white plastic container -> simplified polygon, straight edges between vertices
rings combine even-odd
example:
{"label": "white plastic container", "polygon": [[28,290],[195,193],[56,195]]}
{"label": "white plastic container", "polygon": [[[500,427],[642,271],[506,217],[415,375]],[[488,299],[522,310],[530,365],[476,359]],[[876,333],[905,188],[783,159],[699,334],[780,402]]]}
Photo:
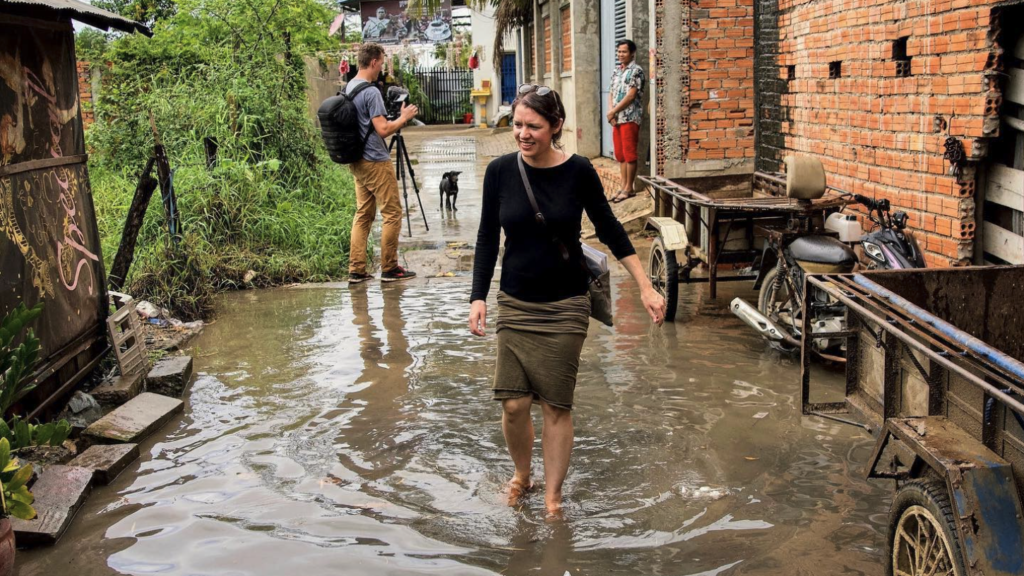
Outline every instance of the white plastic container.
{"label": "white plastic container", "polygon": [[825,221],[824,229],[838,233],[840,241],[847,243],[859,242],[862,236],[863,232],[861,225],[854,215],[849,214],[833,213]]}

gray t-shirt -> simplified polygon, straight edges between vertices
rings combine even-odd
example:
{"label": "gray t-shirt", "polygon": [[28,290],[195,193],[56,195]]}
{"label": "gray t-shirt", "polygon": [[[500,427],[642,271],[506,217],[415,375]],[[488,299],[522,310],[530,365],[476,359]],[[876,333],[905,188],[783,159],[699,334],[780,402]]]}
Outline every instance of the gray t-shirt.
{"label": "gray t-shirt", "polygon": [[[372,119],[379,116],[386,116],[386,108],[380,91],[374,87],[362,90],[355,98],[355,103],[358,113],[361,135],[366,141],[363,158],[368,161],[390,161],[390,155],[386,144],[383,138],[376,134],[373,126]],[[349,82],[346,87],[346,93],[350,94],[355,88],[367,81],[356,78]],[[375,132],[366,139],[369,131]]]}

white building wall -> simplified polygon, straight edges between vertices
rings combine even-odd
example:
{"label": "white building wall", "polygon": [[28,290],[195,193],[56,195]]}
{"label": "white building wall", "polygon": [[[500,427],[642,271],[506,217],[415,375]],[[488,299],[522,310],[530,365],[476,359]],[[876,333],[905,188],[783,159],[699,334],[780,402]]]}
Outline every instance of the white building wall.
{"label": "white building wall", "polygon": [[[471,15],[472,45],[483,47],[477,54],[484,60],[477,70],[473,71],[474,81],[474,89],[482,88],[483,80],[489,80],[491,84],[491,96],[487,102],[487,120],[489,124],[496,116],[501,102],[501,87],[498,72],[501,63],[492,61],[495,29],[493,16],[494,8],[489,5],[482,11],[473,9]],[[503,42],[503,48],[505,52],[517,52],[517,44],[514,34]],[[475,118],[473,123],[479,123],[479,118]]]}

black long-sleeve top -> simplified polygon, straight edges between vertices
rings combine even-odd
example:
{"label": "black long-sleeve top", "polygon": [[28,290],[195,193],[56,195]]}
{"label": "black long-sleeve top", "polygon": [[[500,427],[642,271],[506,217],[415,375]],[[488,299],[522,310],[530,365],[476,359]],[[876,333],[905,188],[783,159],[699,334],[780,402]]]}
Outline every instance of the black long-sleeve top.
{"label": "black long-sleeve top", "polygon": [[[575,154],[559,166],[537,169],[526,164],[526,171],[538,203],[547,223],[547,230],[536,221],[517,164],[517,155],[513,152],[489,163],[484,177],[482,212],[475,253],[471,301],[486,299],[498,257],[500,233],[503,228],[506,234],[500,289],[511,297],[530,302],[551,302],[586,294],[590,278],[581,265],[582,251],[580,244],[582,216],[584,210],[594,224],[598,237],[619,260],[636,253],[626,232],[611,210],[598,174],[588,159]],[[570,262],[565,262],[551,234],[560,238],[570,253]]]}

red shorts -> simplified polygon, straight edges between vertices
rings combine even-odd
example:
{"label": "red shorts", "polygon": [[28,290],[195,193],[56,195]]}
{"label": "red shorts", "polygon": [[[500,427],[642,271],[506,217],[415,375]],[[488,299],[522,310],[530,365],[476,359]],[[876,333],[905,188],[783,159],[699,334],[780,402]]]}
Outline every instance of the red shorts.
{"label": "red shorts", "polygon": [[634,163],[638,161],[637,146],[638,144],[640,125],[632,122],[620,123],[613,126],[613,133],[614,155],[617,162]]}

